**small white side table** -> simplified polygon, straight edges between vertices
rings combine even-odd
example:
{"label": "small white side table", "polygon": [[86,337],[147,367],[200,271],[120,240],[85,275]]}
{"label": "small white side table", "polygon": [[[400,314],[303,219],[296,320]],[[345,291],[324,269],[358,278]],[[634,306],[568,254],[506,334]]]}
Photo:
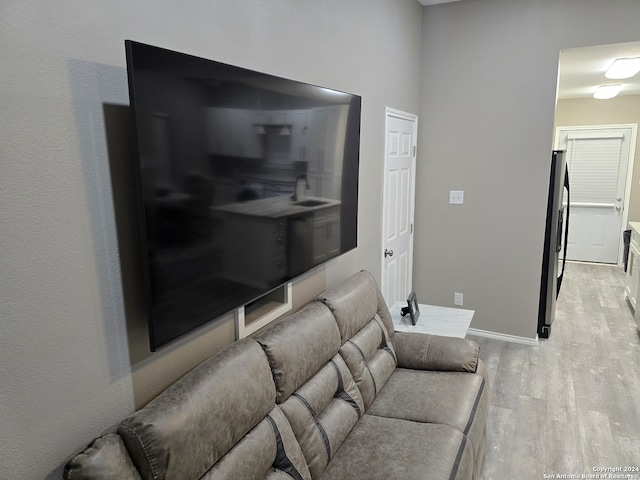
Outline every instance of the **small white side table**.
{"label": "small white side table", "polygon": [[400,312],[402,308],[407,306],[407,302],[397,302],[390,307],[391,314],[394,325],[396,331],[407,332],[415,332],[454,337],[464,338],[466,335],[474,314],[474,310],[435,306],[424,304],[419,304],[420,314],[416,325],[411,325],[411,320],[409,315],[402,317]]}

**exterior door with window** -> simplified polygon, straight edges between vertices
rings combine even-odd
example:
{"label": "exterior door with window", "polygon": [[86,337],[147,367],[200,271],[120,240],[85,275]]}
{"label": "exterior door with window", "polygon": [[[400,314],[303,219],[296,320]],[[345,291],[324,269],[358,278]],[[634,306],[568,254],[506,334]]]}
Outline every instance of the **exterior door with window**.
{"label": "exterior door with window", "polygon": [[626,199],[628,195],[627,175],[630,163],[631,144],[635,144],[635,127],[631,126],[573,127],[558,127],[556,138],[557,148],[567,150],[566,155],[571,186],[571,211],[569,221],[569,230],[567,259],[572,260],[614,264],[619,262],[620,258],[622,232],[626,223]]}

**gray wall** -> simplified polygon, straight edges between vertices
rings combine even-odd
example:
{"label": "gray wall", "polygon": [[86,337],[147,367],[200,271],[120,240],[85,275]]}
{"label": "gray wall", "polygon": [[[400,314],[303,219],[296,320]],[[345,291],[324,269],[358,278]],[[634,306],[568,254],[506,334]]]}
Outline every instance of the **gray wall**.
{"label": "gray wall", "polygon": [[[414,276],[414,284],[419,298],[439,305],[452,305],[454,292],[464,292],[465,307],[477,310],[471,327],[529,339],[535,339],[550,155],[552,145],[557,69],[560,49],[565,48],[639,40],[640,1],[634,0],[468,0],[426,8],[423,17],[423,35],[417,203]],[[465,205],[455,206],[448,205],[448,190],[465,190]]]}
{"label": "gray wall", "polygon": [[362,95],[363,105],[360,182],[359,249],[296,282],[293,294],[298,305],[360,268],[380,272],[380,218],[384,139],[384,106],[418,113],[422,9],[415,0],[320,0],[226,0],[169,2],[113,0],[109,2],[70,0],[62,2],[4,0],[0,9],[0,154],[0,386],[0,479],[60,478],[62,463],[77,450],[214,351],[233,340],[233,325],[228,318],[155,354],[148,353],[144,320],[139,313],[134,225],[121,201],[131,194],[124,164],[128,158],[126,105],[128,100],[123,39],[127,38]]}

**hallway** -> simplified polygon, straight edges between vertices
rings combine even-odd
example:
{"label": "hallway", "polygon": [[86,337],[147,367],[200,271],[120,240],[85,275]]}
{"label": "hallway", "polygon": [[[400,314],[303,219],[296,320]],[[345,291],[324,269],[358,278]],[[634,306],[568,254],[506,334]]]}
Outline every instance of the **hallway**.
{"label": "hallway", "polygon": [[[640,336],[631,311],[624,297],[624,273],[621,268],[594,264],[568,263],[550,339],[540,339],[537,347],[472,336],[481,346],[480,355],[489,368],[492,384],[487,438],[487,456],[484,480],[557,478],[561,474],[582,476],[597,473],[596,468],[640,467]],[[627,478],[640,478],[640,471],[628,472],[639,476]]]}

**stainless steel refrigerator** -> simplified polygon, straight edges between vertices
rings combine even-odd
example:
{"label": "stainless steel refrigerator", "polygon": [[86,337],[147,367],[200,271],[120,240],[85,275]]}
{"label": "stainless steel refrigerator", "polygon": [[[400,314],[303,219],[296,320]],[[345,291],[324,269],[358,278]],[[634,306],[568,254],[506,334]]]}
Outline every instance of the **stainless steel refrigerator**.
{"label": "stainless steel refrigerator", "polygon": [[569,223],[570,194],[568,170],[565,158],[565,151],[561,150],[552,151],[550,176],[542,267],[538,322],[538,328],[537,333],[540,338],[549,338],[556,311],[556,303],[560,290],[565,269]]}

